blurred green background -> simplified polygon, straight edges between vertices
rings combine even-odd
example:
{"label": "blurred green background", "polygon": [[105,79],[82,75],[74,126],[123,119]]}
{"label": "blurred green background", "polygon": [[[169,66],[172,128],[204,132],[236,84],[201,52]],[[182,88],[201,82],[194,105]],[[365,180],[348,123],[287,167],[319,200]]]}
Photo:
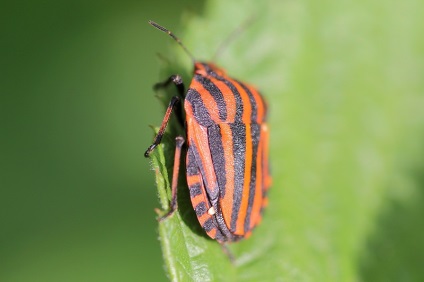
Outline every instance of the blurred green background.
{"label": "blurred green background", "polygon": [[[153,138],[148,124],[160,125],[163,109],[150,87],[159,79],[159,63],[155,53],[170,54],[168,48],[173,42],[147,24],[147,19],[153,19],[182,35],[189,49],[196,44],[195,54],[205,59],[229,30],[245,19],[247,6],[237,2],[209,1],[217,4],[207,19],[196,18],[182,34],[180,24],[191,15],[204,15],[205,1],[48,1],[6,2],[0,5],[0,123],[0,281],[166,281],[153,209],[159,206],[149,163],[142,154]],[[260,85],[271,104],[271,113],[274,183],[267,215],[255,235],[235,248],[251,245],[261,249],[271,239],[273,256],[254,264],[261,269],[273,268],[287,277],[326,281],[335,277],[351,281],[423,281],[424,247],[424,189],[424,141],[424,43],[423,4],[418,0],[391,3],[384,1],[270,1],[257,7],[263,16],[252,29],[256,42],[242,37],[223,56],[224,67],[237,76]],[[241,275],[255,278],[256,269],[247,263]],[[205,34],[203,27],[221,31],[217,34]],[[258,3],[251,1],[249,15]],[[239,64],[239,57],[245,58],[246,63]]]}
{"label": "blurred green background", "polygon": [[177,30],[183,12],[201,13],[203,1],[48,1],[2,1],[0,9],[1,58],[0,67],[1,114],[0,239],[0,281],[166,281],[157,234],[154,208],[158,206],[153,174],[148,160],[142,155],[152,139],[152,132],[148,125],[160,123],[163,111],[152,90],[153,83],[158,81],[159,66],[156,53],[167,53],[168,39],[147,24],[150,18]]}

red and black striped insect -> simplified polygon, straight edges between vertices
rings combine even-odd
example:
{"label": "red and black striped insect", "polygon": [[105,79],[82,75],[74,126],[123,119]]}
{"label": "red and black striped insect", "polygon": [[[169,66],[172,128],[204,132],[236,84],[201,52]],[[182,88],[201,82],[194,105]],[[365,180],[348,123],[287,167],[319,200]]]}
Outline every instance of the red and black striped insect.
{"label": "red and black striped insect", "polygon": [[[176,86],[179,96],[175,96],[171,99],[160,129],[151,146],[145,151],[146,158],[161,141],[172,112],[179,106],[182,98],[184,102],[185,121],[181,115],[177,117],[185,128],[187,145],[186,160],[186,176],[192,204],[200,223],[207,235],[221,243],[232,242],[248,237],[261,220],[262,209],[267,205],[267,193],[271,183],[268,162],[268,147],[269,133],[266,121],[267,107],[263,97],[253,86],[228,76],[224,70],[210,63],[196,61],[189,51],[172,32],[152,21],[148,21],[152,26],[166,33],[179,43],[194,63],[194,73],[187,92],[179,75],[173,75],[163,82],[155,85],[155,89],[165,87],[172,83]],[[172,214],[177,209],[177,183],[180,160],[184,139],[181,135],[176,140],[176,146],[172,185],[172,198],[169,211],[161,220]]]}

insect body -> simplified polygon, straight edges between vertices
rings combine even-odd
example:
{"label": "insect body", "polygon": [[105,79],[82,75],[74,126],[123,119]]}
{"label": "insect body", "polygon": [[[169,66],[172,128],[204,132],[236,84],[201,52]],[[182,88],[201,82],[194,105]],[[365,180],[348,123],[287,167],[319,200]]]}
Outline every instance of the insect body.
{"label": "insect body", "polygon": [[[186,138],[187,143],[186,164],[186,176],[192,204],[201,225],[208,235],[219,242],[231,242],[248,237],[255,226],[260,222],[262,210],[267,205],[267,192],[271,182],[268,165],[268,143],[269,135],[266,120],[267,107],[263,98],[255,88],[228,76],[225,71],[211,63],[198,62],[189,53],[194,63],[194,75],[186,94],[180,76],[175,75],[155,87],[164,87],[171,83],[175,84],[184,102]],[[171,208],[165,218],[177,208],[176,193],[180,159],[184,138],[178,136],[174,165]],[[180,98],[176,96],[171,100],[160,130],[153,143],[146,152],[145,157],[159,144],[173,109],[178,106]],[[149,22],[155,27],[169,34],[188,52],[178,39],[171,32],[155,23]]]}

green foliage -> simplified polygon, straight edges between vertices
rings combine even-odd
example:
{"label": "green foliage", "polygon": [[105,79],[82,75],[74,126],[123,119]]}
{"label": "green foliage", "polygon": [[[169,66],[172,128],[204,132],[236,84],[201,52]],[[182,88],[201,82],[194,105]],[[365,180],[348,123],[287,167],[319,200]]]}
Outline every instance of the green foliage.
{"label": "green foliage", "polygon": [[[422,212],[422,202],[412,201],[417,196],[422,197],[423,181],[408,172],[424,164],[419,157],[422,142],[424,73],[423,62],[424,41],[422,35],[423,20],[417,12],[424,8],[420,0],[388,4],[376,1],[311,1],[307,2],[291,1],[231,1],[210,1],[203,17],[188,17],[183,33],[176,32],[198,60],[211,58],[221,42],[229,33],[253,14],[256,20],[224,52],[217,62],[233,76],[256,84],[270,103],[271,151],[273,185],[270,194],[270,204],[263,221],[250,238],[230,246],[236,257],[236,263],[232,265],[217,243],[204,236],[191,208],[183,175],[179,187],[179,209],[173,217],[159,223],[159,232],[168,275],[174,281],[274,281],[278,279],[292,281],[356,281],[361,279],[372,281],[406,278],[411,281],[421,280],[424,275],[419,267],[408,263],[411,258],[422,261],[423,253],[412,255],[415,247],[424,248],[423,236],[413,236],[414,244],[398,244],[408,239],[408,232],[391,233],[398,225],[389,225],[386,213],[394,204],[402,207],[395,220],[405,230],[424,232],[422,225],[416,226]],[[152,156],[163,210],[167,209],[174,142],[172,137],[181,130],[174,125],[166,141]],[[164,73],[190,73],[190,59],[172,42],[177,57],[176,70],[164,65]],[[404,216],[415,220],[403,221]],[[391,276],[385,275],[389,266]]]}

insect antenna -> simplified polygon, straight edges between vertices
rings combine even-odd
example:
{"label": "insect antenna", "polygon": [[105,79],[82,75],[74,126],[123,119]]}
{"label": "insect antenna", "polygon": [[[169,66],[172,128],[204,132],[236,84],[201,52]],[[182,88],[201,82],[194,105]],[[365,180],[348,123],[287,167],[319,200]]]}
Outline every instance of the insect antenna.
{"label": "insect antenna", "polygon": [[191,54],[178,37],[174,35],[171,31],[162,26],[151,20],[149,20],[149,24],[163,32],[167,34],[171,37],[183,48],[186,53],[191,59],[193,61],[193,65],[196,61],[196,60],[192,54]]}
{"label": "insect antenna", "polygon": [[216,61],[216,60],[229,45],[229,44],[250,26],[256,18],[255,15],[252,15],[248,18],[240,25],[227,36],[221,43],[213,56],[211,61]]}

